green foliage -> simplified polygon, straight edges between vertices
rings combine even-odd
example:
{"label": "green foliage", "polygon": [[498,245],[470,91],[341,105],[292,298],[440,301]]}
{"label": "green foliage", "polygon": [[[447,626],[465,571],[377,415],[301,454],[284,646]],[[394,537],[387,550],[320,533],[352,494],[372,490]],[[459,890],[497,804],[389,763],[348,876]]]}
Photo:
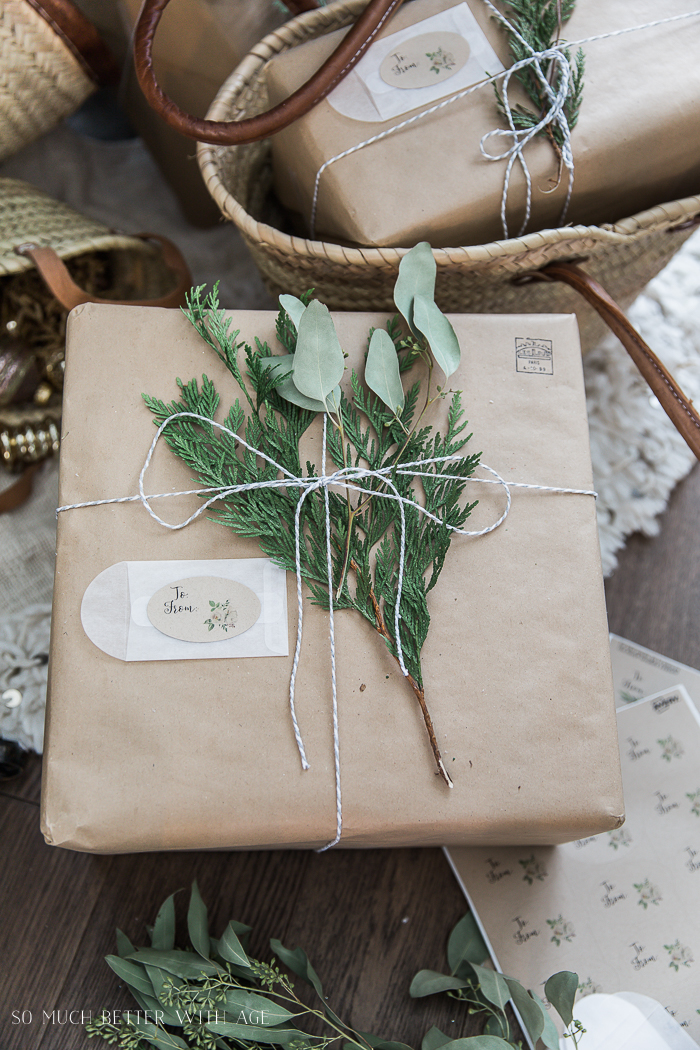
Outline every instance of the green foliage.
{"label": "green foliage", "polygon": [[[403,257],[394,298],[412,331],[404,337],[396,320],[371,333],[364,381],[353,371],[348,394],[339,387],[346,361],[327,307],[309,297],[282,296],[276,332],[286,354],[275,355],[258,339],[254,348],[239,342],[218,302],[217,288],[203,298],[201,287],[192,291],[185,314],[200,335],[225,364],[239,390],[223,424],[250,445],[209,425],[220,405],[219,394],[207,377],[179,383],[180,399],[169,402],[143,395],[158,425],[177,413],[194,412],[205,419],[177,418],[165,428],[164,438],[207,488],[269,484],[225,497],[214,512],[216,519],[243,537],[256,537],[263,553],[287,571],[296,572],[296,513],[300,514],[300,570],[313,602],[328,610],[330,584],[334,610],[354,610],[374,626],[395,659],[400,660],[395,626],[403,531],[400,645],[412,687],[422,706],[438,767],[447,781],[424,703],[420,655],[430,624],[427,596],[436,583],[452,540],[451,528],[461,528],[476,504],[462,501],[466,484],[480,457],[459,455],[469,438],[459,392],[452,394],[444,435],[423,422],[432,403],[446,396],[439,386],[431,392],[432,373],[436,361],[447,377],[457,369],[460,353],[454,330],[434,302],[435,262],[429,244],[421,243]],[[301,485],[275,486],[281,474],[295,478],[319,476],[316,465],[300,463],[299,442],[318,412],[328,412],[327,452],[334,469],[382,472],[382,477],[363,476],[345,490],[328,489],[331,524],[332,580],[328,579],[325,494],[320,488],[303,499]],[[419,362],[428,379],[403,389],[401,373]],[[402,507],[397,497],[425,507],[439,522],[407,503]],[[456,456],[448,463],[428,463],[433,458]],[[206,943],[193,940],[199,952],[206,957]]]}
{"label": "green foliage", "polygon": [[[358,1050],[389,1050],[402,1047],[358,1032],[340,1020],[327,1004],[318,976],[301,948],[290,950],[274,939],[269,943],[281,963],[314,989],[320,1004],[316,1007],[307,1006],[297,997],[290,979],[273,960],[272,964],[249,957],[242,944],[250,928],[231,920],[218,940],[209,936],[207,911],[195,882],[192,887],[187,922],[191,951],[174,948],[174,900],[172,896],[163,904],[151,933],[151,947],[136,949],[120,934],[120,948],[127,948],[129,957],[107,956],[107,963],[130,990],[139,1008],[122,1012],[121,1023],[115,1024],[107,1010],[86,1026],[88,1037],[96,1036],[123,1050],[145,1050],[149,1047],[171,1050],[255,1050],[262,1045],[281,1046],[296,1050],[322,1050],[334,1043]],[[324,1035],[312,1034],[298,1026],[302,1018],[321,1020],[327,1029]],[[160,949],[156,943],[166,941],[166,946]]]}
{"label": "green foliage", "polygon": [[294,384],[300,392],[308,397],[324,402],[341,380],[344,370],[344,356],[328,308],[314,299],[300,316],[297,328],[297,340],[295,352],[293,356],[293,376]]}
{"label": "green foliage", "polygon": [[394,344],[389,333],[381,328],[371,332],[365,370],[365,379],[368,385],[380,398],[394,414],[400,412],[404,403],[404,394],[400,374],[399,360]]}
{"label": "green foliage", "polygon": [[481,963],[488,958],[488,951],[480,931],[471,913],[467,913],[456,925],[449,936],[447,948],[448,963],[452,974],[456,976],[471,976],[471,963]]}
{"label": "green foliage", "polygon": [[[576,0],[505,0],[506,16],[527,44],[523,43],[511,33],[510,48],[514,63],[529,57],[532,51],[540,52],[559,42],[562,28],[573,12]],[[527,130],[537,125],[550,105],[542,81],[532,66],[528,66],[514,74],[533,105],[532,109],[519,104],[510,109],[515,128]],[[579,47],[572,65],[570,52],[563,48],[563,53],[571,67],[571,77],[564,111],[570,130],[574,128],[577,122],[582,101],[585,66],[584,51]],[[550,124],[540,132],[551,140],[559,156],[563,140],[560,127]],[[540,70],[547,81],[557,90],[556,73],[551,63],[545,63]],[[503,99],[496,88],[497,103],[501,113],[506,114]]]}
{"label": "green foliage", "polygon": [[[509,1002],[514,1006],[534,1045],[540,1042],[549,1050],[559,1050],[559,1036],[546,1005],[532,990],[526,990],[520,981],[482,965],[488,958],[488,951],[472,915],[468,913],[462,918],[449,936],[447,953],[451,974],[443,974],[425,969],[416,974],[411,984],[410,995],[415,998],[443,992],[467,1004],[470,1014],[481,1013],[485,1015],[484,1032],[481,1036],[452,1040],[436,1028],[431,1028],[424,1038],[421,1050],[518,1050],[521,1044],[514,1041],[506,1011]],[[549,978],[544,987],[549,1003],[560,1016],[575,1048],[585,1029],[573,1017],[573,1006],[579,982],[577,975],[564,970]]]}
{"label": "green foliage", "polygon": [[431,302],[434,298],[436,275],[436,264],[429,243],[421,242],[401,259],[399,273],[394,292],[394,301],[401,314],[413,333],[418,334],[414,324],[413,311],[415,296],[423,296]]}
{"label": "green foliage", "polygon": [[[251,928],[231,919],[219,939],[210,936],[206,908],[195,882],[192,887],[187,919],[190,947],[185,950],[174,947],[175,923],[173,895],[163,904],[151,932],[151,947],[136,948],[117,930],[118,950],[128,954],[107,957],[106,961],[132,994],[139,1008],[121,1012],[121,1021],[116,1024],[110,1011],[104,1011],[86,1025],[86,1033],[124,1050],[257,1050],[280,1045],[291,1050],[325,1050],[333,1044],[341,1050],[412,1050],[406,1044],[386,1040],[351,1027],[330,1008],[320,978],[302,948],[289,949],[273,938],[269,943],[274,954],[271,963],[253,958],[243,945]],[[517,1050],[504,1007],[512,1000],[534,1044],[539,1038],[548,1050],[559,1050],[559,1039],[548,1010],[540,998],[516,980],[481,966],[488,952],[471,915],[466,915],[451,933],[447,948],[452,975],[421,971],[413,980],[409,994],[419,997],[443,991],[467,1003],[470,1013],[486,1013],[484,1033],[454,1040],[434,1026],[426,1033],[420,1050]],[[565,970],[551,977],[544,986],[551,1005],[560,1015],[575,1048],[584,1031],[572,1012],[579,978]],[[306,1005],[297,995],[291,979],[279,964],[303,981],[315,994],[317,1006]],[[207,959],[201,954],[206,945]]]}

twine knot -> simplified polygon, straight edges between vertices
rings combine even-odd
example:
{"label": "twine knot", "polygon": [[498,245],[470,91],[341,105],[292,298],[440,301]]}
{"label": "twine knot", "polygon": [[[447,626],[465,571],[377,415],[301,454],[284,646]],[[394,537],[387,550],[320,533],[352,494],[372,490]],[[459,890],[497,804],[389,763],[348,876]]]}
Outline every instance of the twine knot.
{"label": "twine knot", "polygon": [[[501,203],[500,214],[504,237],[509,237],[506,210],[512,168],[516,161],[520,163],[526,182],[526,201],[524,217],[517,236],[522,236],[526,229],[531,215],[532,183],[524,152],[527,145],[540,133],[552,125],[559,130],[562,141],[559,147],[561,162],[568,172],[567,194],[559,220],[559,226],[564,223],[573,190],[574,166],[570,129],[565,110],[571,78],[571,68],[566,56],[559,48],[549,48],[530,55],[511,66],[503,76],[502,94],[501,98],[508,128],[492,130],[484,135],[480,142],[480,152],[485,159],[496,162],[507,160]],[[508,95],[511,78],[520,71],[530,67],[539,79],[550,104],[538,123],[529,128],[516,128]],[[485,145],[491,137],[506,137],[512,139],[512,144],[500,153],[490,153]],[[557,86],[555,90],[541,68],[543,62],[551,62],[558,72],[555,78]]]}

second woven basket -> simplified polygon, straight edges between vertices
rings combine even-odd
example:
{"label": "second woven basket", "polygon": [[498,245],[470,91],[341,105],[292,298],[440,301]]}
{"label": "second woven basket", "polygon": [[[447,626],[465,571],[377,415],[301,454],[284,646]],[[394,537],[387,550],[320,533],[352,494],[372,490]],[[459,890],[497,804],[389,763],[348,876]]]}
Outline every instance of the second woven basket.
{"label": "second woven basket", "polygon": [[[605,333],[604,321],[570,288],[560,284],[528,283],[528,276],[555,261],[584,261],[586,271],[599,281],[624,308],[629,305],[653,276],[662,269],[694,229],[700,215],[700,195],[663,204],[610,225],[562,227],[486,244],[433,250],[438,269],[436,300],[444,312],[577,312],[584,350],[592,347]],[[270,291],[298,294],[313,287],[318,298],[335,310],[394,310],[392,292],[401,258],[409,248],[355,248],[295,236],[284,231],[284,220],[270,196],[272,179],[269,140],[238,146],[198,145],[198,159],[205,183],[224,216],[234,222],[240,230]],[[366,5],[366,0],[337,0],[331,5],[299,16],[269,35],[245,58],[222,87],[207,115],[209,120],[228,121],[255,115],[269,108],[263,69],[271,57],[317,36],[350,25]]]}

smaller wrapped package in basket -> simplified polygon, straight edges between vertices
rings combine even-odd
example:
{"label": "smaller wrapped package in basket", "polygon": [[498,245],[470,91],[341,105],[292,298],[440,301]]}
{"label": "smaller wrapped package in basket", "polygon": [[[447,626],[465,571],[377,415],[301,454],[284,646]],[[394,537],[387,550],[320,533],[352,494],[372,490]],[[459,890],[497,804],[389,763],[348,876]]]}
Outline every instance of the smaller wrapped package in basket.
{"label": "smaller wrapped package in basket", "polygon": [[[509,4],[492,5],[489,0],[417,0],[400,8],[350,74],[308,114],[271,138],[275,183],[281,202],[300,216],[302,230],[313,238],[360,246],[411,246],[425,237],[434,248],[480,244],[566,224],[611,224],[655,205],[696,194],[700,185],[700,78],[696,58],[700,35],[700,19],[691,0],[667,0],[662,11],[654,0],[581,0],[564,26],[556,27],[556,3],[541,15],[539,48],[530,49],[524,22]],[[344,30],[340,29],[279,54],[267,66],[269,104],[278,104],[301,86],[332,52]],[[343,0],[333,8],[338,26],[358,16],[363,0]],[[499,10],[525,37],[513,34],[498,18]],[[542,26],[553,17],[551,39]],[[300,34],[308,23],[298,20]]]}
{"label": "smaller wrapped package in basket", "polygon": [[[229,334],[208,314],[208,344],[184,316],[164,310],[86,304],[75,309],[69,319],[47,747],[41,819],[47,842],[76,850],[103,852],[216,848],[357,847],[560,842],[615,829],[623,819],[615,714],[578,335],[574,316],[451,316],[462,351],[459,366],[445,318],[430,308],[414,321],[449,347],[433,367],[394,328],[373,334],[365,365],[368,332],[386,325],[386,315],[336,314],[340,366],[324,412],[302,411],[286,396],[291,357],[282,353],[273,313],[231,312]],[[328,348],[330,316],[318,302],[306,308],[290,296],[281,338],[287,351],[298,324],[293,380],[296,384],[303,328],[306,365],[317,337]],[[327,364],[316,358],[304,377],[307,403],[319,368],[327,380]],[[395,338],[407,370],[400,374],[385,352]],[[284,501],[283,513],[270,512],[272,497]]]}

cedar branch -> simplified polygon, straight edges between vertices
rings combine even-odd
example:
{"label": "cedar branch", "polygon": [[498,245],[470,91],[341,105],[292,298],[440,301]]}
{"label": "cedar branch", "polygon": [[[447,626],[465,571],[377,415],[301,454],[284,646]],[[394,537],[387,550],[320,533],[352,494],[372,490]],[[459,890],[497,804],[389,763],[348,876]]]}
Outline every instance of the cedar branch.
{"label": "cedar branch", "polygon": [[[450,789],[454,786],[445,766],[438,745],[431,717],[425,699],[424,690],[409,672],[406,677],[413,690],[421,709],[433,754],[440,775]],[[369,592],[375,616],[375,625],[377,632],[391,644],[396,645],[386,625],[377,598],[371,586]],[[358,572],[359,568],[352,558],[350,564],[353,571]],[[393,652],[392,654],[398,663],[398,656]]]}

